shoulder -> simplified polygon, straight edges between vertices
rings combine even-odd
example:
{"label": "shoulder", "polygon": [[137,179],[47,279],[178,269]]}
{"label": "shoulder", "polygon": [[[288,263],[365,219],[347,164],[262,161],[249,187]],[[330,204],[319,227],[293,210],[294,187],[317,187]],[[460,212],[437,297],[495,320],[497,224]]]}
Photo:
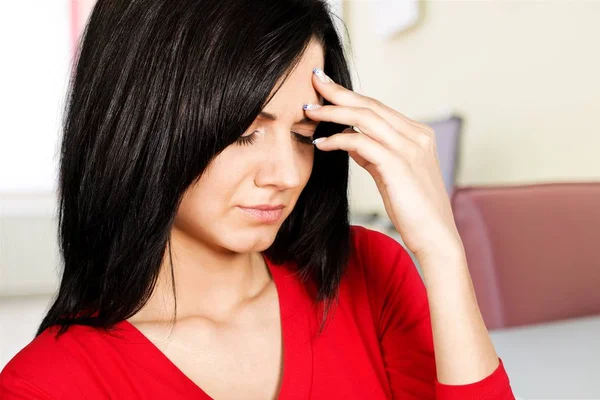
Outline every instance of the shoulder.
{"label": "shoulder", "polygon": [[398,297],[422,297],[425,292],[423,281],[410,254],[399,241],[384,233],[360,226],[353,226],[351,228],[352,252],[350,258],[348,275],[350,281],[363,280],[363,285],[373,306],[380,308],[389,303],[389,296]]}
{"label": "shoulder", "polygon": [[89,376],[91,354],[97,355],[102,353],[99,348],[103,336],[107,334],[93,328],[75,325],[69,328],[64,334],[57,336],[58,327],[52,327],[47,329],[35,338],[9,361],[0,373],[0,397],[25,391],[33,398],[42,398],[46,399],[79,396],[84,396],[85,386]]}
{"label": "shoulder", "polygon": [[[390,326],[403,326],[400,321],[420,320],[428,315],[428,307],[426,291],[424,283],[410,254],[399,241],[381,232],[358,226],[351,226],[351,235],[353,242],[353,252],[350,259],[349,268],[349,274],[352,287],[349,292],[352,298],[356,298],[358,293],[361,288],[365,291],[368,303],[379,333],[387,332]],[[359,279],[363,281],[361,286],[357,286]]]}
{"label": "shoulder", "polygon": [[353,225],[350,227],[352,244],[351,264],[364,270],[365,275],[369,278],[374,279],[388,279],[390,274],[399,273],[406,269],[415,268],[410,256],[406,249],[395,239],[384,233],[361,226]]}
{"label": "shoulder", "polygon": [[383,251],[398,251],[404,247],[395,239],[385,233],[358,225],[350,225],[350,232],[353,243],[359,250],[364,251],[374,250]]}

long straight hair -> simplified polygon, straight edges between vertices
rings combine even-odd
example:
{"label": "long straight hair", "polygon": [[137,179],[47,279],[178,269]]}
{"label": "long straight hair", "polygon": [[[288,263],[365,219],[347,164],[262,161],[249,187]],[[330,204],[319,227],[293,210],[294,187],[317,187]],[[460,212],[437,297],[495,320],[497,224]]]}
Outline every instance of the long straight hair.
{"label": "long straight hair", "polygon": [[[245,132],[268,102],[278,80],[286,78],[301,57],[311,39],[316,38],[324,47],[325,72],[344,87],[351,89],[351,78],[340,37],[334,26],[333,16],[324,0],[98,0],[85,27],[67,97],[60,153],[58,196],[58,237],[63,266],[59,292],[37,331],[36,337],[47,328],[59,324],[59,336],[75,323],[108,330],[140,310],[152,294],[169,241],[172,225],[185,190],[199,179],[212,159]],[[315,304],[325,305],[322,323],[335,298],[351,250],[347,198],[349,157],[345,151],[316,152],[312,174],[292,213],[283,223],[273,244],[264,252],[276,265],[293,260],[303,280],[315,283]],[[348,127],[321,121],[314,137],[330,136]]]}

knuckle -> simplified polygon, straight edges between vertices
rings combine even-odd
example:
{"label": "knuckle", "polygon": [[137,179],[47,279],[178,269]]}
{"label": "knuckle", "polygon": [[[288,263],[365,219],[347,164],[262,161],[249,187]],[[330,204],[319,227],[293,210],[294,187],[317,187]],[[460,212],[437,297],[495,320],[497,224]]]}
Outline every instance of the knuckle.
{"label": "knuckle", "polygon": [[429,125],[421,123],[419,123],[419,126],[423,132],[429,136],[434,136],[435,134],[434,129]]}
{"label": "knuckle", "polygon": [[420,130],[418,135],[417,135],[415,140],[419,146],[428,151],[434,150],[436,141],[435,140],[435,131],[431,126],[419,123]]}
{"label": "knuckle", "polygon": [[426,132],[423,133],[418,135],[416,139],[416,140],[421,147],[425,149],[431,149],[433,142],[434,144],[434,140],[433,136]]}

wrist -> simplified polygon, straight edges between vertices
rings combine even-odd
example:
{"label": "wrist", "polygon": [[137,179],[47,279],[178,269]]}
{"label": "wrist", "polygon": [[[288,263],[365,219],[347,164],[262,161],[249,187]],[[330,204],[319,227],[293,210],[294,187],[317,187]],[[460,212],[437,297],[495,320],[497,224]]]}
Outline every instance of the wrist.
{"label": "wrist", "polygon": [[464,248],[459,236],[457,234],[457,238],[435,241],[435,245],[433,245],[428,249],[414,255],[421,265],[426,264],[445,264],[450,263],[454,264],[459,263],[466,263],[466,256]]}

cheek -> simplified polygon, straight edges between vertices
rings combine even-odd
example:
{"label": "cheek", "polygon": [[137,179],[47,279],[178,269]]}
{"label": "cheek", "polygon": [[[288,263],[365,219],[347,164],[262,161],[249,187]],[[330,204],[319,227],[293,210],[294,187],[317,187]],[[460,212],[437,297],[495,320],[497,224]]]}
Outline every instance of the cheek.
{"label": "cheek", "polygon": [[202,179],[197,183],[188,189],[184,195],[176,216],[175,223],[178,228],[191,234],[191,236],[198,236],[200,228],[207,223],[207,219],[211,214],[211,210],[213,206],[211,203],[211,197],[207,195],[211,183]]}
{"label": "cheek", "polygon": [[244,169],[237,165],[235,160],[224,160],[217,158],[211,164],[200,179],[194,191],[192,198],[197,208],[201,206],[205,213],[210,213],[216,216],[221,215],[227,207],[231,206],[232,198],[243,180],[243,174]]}
{"label": "cheek", "polygon": [[241,170],[230,163],[227,169],[218,156],[210,165],[197,183],[189,188],[183,198],[177,214],[177,222],[182,226],[187,225],[188,229],[192,226],[206,226],[210,225],[212,221],[226,213],[241,178],[234,173]]}

